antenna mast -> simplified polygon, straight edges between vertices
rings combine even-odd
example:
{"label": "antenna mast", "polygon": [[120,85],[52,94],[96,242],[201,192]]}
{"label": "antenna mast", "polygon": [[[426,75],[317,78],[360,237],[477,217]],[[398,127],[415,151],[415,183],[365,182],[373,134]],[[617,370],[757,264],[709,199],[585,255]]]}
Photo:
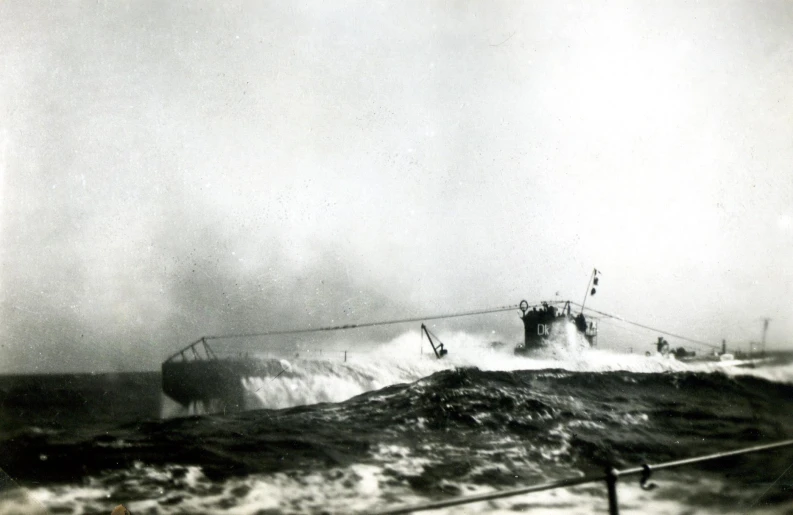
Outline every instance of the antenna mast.
{"label": "antenna mast", "polygon": [[588,296],[596,294],[596,289],[592,288],[590,292],[590,286],[592,286],[593,282],[596,287],[598,284],[598,280],[597,275],[601,273],[595,268],[593,270],[589,280],[583,301],[581,305],[581,313],[583,314],[584,307]]}
{"label": "antenna mast", "polygon": [[763,330],[761,344],[761,350],[762,356],[765,356],[766,334],[768,329],[769,323],[772,320],[769,318],[763,318]]}

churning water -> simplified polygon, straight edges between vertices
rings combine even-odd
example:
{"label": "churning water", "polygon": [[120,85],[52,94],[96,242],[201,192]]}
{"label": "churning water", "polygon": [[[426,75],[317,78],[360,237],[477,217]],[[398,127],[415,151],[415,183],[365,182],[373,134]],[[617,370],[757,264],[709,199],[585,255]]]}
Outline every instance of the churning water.
{"label": "churning water", "polygon": [[[346,360],[283,359],[284,373],[277,377],[245,378],[247,412],[197,415],[160,396],[159,374],[75,375],[1,378],[0,466],[8,474],[0,503],[0,513],[108,513],[121,502],[134,513],[368,513],[398,504],[423,502],[601,472],[608,465],[623,467],[700,455],[793,437],[793,365],[781,363],[742,369],[722,363],[685,364],[673,360],[589,349],[575,341],[531,358],[514,356],[510,347],[459,334],[444,339],[460,342],[443,361],[417,351],[415,335],[402,337],[368,355],[352,354]],[[793,452],[779,451],[657,473],[652,479],[659,487],[649,492],[639,488],[638,479],[619,482],[621,513],[788,513],[793,510],[792,473],[782,474],[793,461]],[[596,484],[450,508],[444,513],[607,513],[606,488]]]}

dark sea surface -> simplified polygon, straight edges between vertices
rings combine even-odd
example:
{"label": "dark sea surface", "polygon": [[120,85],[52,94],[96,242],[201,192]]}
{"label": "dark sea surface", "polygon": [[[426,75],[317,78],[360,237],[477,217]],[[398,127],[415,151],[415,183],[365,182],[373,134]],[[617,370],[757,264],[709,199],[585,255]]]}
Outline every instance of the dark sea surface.
{"label": "dark sea surface", "polygon": [[[0,377],[0,467],[3,471],[0,513],[108,513],[120,502],[134,513],[368,513],[405,503],[425,502],[603,472],[606,466],[633,467],[793,438],[793,365],[784,360],[743,369],[723,363],[685,364],[662,358],[589,351],[580,354],[542,358],[518,358],[503,352],[463,356],[440,362],[426,355],[411,361],[400,355],[342,362],[292,361],[288,377],[244,379],[249,411],[200,415],[201,405],[183,409],[162,395],[159,373]],[[619,481],[620,513],[793,513],[793,449],[787,449],[654,473],[655,490],[640,489],[637,476]],[[450,508],[439,513],[608,513],[605,487],[600,483]]]}

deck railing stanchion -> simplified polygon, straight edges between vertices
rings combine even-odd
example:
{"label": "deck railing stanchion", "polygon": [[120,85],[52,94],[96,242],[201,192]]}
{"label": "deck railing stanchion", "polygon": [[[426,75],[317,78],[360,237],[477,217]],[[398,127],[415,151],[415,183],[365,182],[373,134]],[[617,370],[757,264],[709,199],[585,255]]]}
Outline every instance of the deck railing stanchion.
{"label": "deck railing stanchion", "polygon": [[619,511],[616,486],[618,477],[618,472],[614,467],[609,467],[606,472],[606,482],[608,491],[609,513],[611,515],[619,515]]}

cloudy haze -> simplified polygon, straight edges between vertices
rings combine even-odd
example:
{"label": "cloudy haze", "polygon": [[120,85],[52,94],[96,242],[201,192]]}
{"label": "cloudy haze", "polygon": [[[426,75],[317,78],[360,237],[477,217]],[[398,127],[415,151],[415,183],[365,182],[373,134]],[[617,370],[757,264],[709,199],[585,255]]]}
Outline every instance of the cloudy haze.
{"label": "cloudy haze", "polygon": [[[772,317],[769,342],[788,346],[793,325],[793,86],[793,3],[745,1],[741,2],[532,2],[39,2],[0,2],[1,291],[0,372],[123,370],[155,369],[167,354],[203,335],[387,319],[565,297],[580,302],[593,265],[603,270],[602,288],[590,302],[594,308],[707,341],[760,339],[760,317]],[[520,340],[518,318],[459,321],[457,328]],[[601,345],[630,343],[605,327]]]}

